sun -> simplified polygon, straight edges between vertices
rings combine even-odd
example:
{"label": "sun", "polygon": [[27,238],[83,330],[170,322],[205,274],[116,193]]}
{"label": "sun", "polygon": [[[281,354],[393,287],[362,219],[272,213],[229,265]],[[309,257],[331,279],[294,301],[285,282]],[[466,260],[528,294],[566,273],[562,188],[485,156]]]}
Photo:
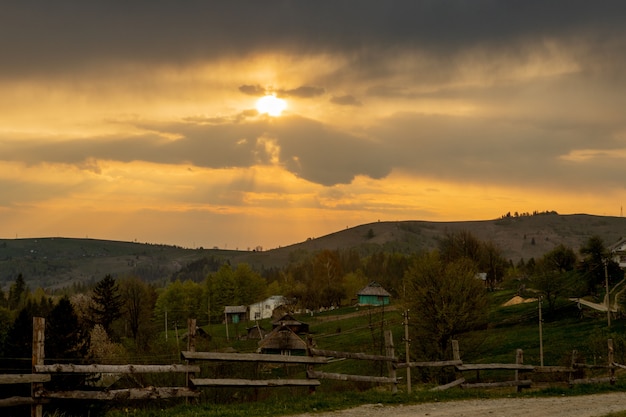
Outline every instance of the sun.
{"label": "sun", "polygon": [[282,112],[286,109],[287,103],[285,100],[278,98],[274,95],[267,95],[257,100],[256,105],[257,111],[261,114],[267,114],[270,116],[276,117],[280,116]]}

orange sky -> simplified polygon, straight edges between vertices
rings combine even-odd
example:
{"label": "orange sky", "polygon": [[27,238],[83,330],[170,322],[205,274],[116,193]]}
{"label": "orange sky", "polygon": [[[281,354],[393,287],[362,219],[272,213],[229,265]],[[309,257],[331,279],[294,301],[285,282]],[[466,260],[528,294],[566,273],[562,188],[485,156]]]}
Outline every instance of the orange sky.
{"label": "orange sky", "polygon": [[[228,4],[212,2],[105,4],[65,1],[58,8],[42,1],[4,5],[0,14],[0,197],[0,237],[83,237],[235,249],[284,246],[360,224],[382,220],[424,220],[441,221],[493,219],[509,212],[554,211],[619,216],[626,194],[624,183],[626,149],[624,27],[620,19],[626,8],[621,2],[554,1],[544,2],[372,1],[338,2],[326,7],[313,2],[251,1]],[[257,112],[256,101],[268,93],[286,101],[287,108],[278,118]]]}

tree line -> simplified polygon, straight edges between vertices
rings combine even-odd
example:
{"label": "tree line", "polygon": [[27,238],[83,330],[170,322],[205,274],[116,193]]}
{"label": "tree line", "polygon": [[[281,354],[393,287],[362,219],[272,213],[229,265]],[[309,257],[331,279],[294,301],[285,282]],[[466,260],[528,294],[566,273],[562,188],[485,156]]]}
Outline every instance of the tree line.
{"label": "tree line", "polygon": [[505,282],[513,282],[544,297],[550,310],[554,310],[557,298],[601,293],[606,277],[612,286],[623,278],[623,273],[600,238],[592,237],[577,252],[561,244],[539,259],[520,260],[517,264],[504,258],[500,249],[492,242],[479,240],[467,231],[443,235],[435,251],[408,254],[382,251],[363,256],[355,250],[324,250],[311,254],[297,254],[285,268],[256,271],[246,264],[231,265],[225,262],[215,271],[208,271],[207,264],[197,263],[202,272],[188,266],[166,285],[157,286],[136,276],[105,276],[87,291],[52,297],[39,288],[31,292],[20,273],[6,294],[0,289],[0,353],[2,358],[26,358],[30,356],[33,316],[46,316],[49,334],[55,335],[46,349],[46,357],[68,360],[123,362],[131,355],[160,352],[172,348],[162,345],[163,322],[170,329],[185,328],[187,318],[196,318],[200,325],[222,323],[225,305],[249,305],[273,295],[282,295],[289,301],[291,310],[316,310],[355,304],[356,292],[374,280],[386,289],[398,303],[420,317],[413,325],[413,331],[420,336],[416,348],[421,357],[442,358],[450,339],[486,323],[487,293]]}

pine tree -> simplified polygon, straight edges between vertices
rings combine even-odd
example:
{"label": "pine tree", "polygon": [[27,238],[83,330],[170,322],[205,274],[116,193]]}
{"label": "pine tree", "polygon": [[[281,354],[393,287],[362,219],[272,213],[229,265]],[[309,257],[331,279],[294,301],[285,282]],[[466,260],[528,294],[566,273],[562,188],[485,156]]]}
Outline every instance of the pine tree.
{"label": "pine tree", "polygon": [[119,292],[118,286],[114,278],[107,274],[104,279],[97,283],[92,295],[92,304],[90,307],[90,311],[93,323],[101,325],[110,336],[111,334],[111,326],[113,322],[121,316],[122,312],[123,301]]}
{"label": "pine tree", "polygon": [[27,291],[27,287],[24,279],[22,274],[20,273],[13,284],[10,286],[8,302],[9,304],[9,308],[15,310],[19,309]]}
{"label": "pine tree", "polygon": [[46,337],[46,357],[50,359],[73,359],[80,358],[84,344],[79,323],[78,317],[68,297],[64,296],[59,301],[50,313],[46,322],[46,334],[50,337]]}

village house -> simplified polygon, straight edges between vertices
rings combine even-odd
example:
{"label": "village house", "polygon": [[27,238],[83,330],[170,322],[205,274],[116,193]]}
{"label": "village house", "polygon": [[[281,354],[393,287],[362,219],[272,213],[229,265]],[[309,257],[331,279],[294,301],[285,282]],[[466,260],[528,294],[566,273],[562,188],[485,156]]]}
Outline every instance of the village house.
{"label": "village house", "polygon": [[286,325],[275,327],[259,344],[258,352],[265,354],[278,354],[292,356],[303,356],[307,354],[307,343],[299,337]]}
{"label": "village house", "polygon": [[615,244],[610,248],[613,260],[618,263],[620,268],[626,269],[626,239],[622,238]]}
{"label": "village house", "polygon": [[287,327],[293,332],[297,334],[305,334],[309,333],[309,324],[296,320],[293,316],[289,314],[285,314],[280,318],[272,323],[273,329],[274,330],[281,327]]}
{"label": "village house", "polygon": [[384,306],[390,304],[390,294],[378,283],[373,281],[357,293],[358,300],[358,304],[362,306],[366,305],[375,306]]}
{"label": "village house", "polygon": [[287,304],[287,299],[283,296],[278,295],[274,295],[262,301],[253,304],[249,306],[249,312],[251,320],[260,320],[270,318],[273,316],[274,311],[278,308]]}

